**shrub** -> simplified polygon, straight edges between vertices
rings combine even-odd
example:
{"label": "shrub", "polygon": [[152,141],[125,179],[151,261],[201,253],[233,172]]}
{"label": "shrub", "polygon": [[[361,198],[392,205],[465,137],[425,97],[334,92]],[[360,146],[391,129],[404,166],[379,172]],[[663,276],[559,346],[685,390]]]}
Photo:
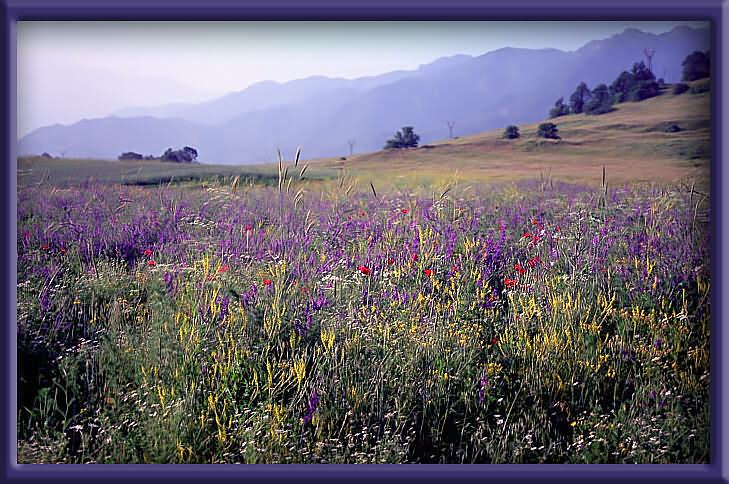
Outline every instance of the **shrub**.
{"label": "shrub", "polygon": [[502,137],[506,139],[515,139],[520,137],[519,129],[516,125],[510,125],[505,128],[505,129]]}
{"label": "shrub", "polygon": [[671,123],[664,127],[663,131],[666,132],[678,132],[682,130],[677,124]]}
{"label": "shrub", "polygon": [[540,137],[552,139],[562,139],[558,135],[558,130],[557,126],[553,123],[543,123],[539,125],[537,135]]}
{"label": "shrub", "polygon": [[674,86],[673,90],[673,94],[675,95],[679,95],[689,90],[690,88],[687,84],[683,83],[679,83]]}
{"label": "shrub", "polygon": [[659,88],[657,83],[653,81],[640,81],[632,87],[628,93],[627,100],[635,102],[641,101],[648,98],[656,96],[659,92]]}
{"label": "shrub", "polygon": [[118,158],[118,160],[142,160],[143,158],[144,157],[140,154],[135,152],[123,152]]}
{"label": "shrub", "polygon": [[703,93],[705,92],[709,92],[710,90],[710,84],[709,80],[704,82],[698,83],[691,87],[690,89],[690,93],[695,94]]}

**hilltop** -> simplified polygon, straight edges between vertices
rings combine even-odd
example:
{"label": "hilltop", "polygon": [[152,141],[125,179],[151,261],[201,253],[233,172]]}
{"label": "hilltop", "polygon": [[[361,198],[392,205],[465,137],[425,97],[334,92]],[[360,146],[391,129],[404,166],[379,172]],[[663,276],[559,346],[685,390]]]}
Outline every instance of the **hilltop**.
{"label": "hilltop", "polygon": [[[710,93],[673,95],[670,86],[662,89],[659,96],[639,102],[628,102],[614,105],[615,111],[600,115],[573,114],[539,122],[518,125],[522,137],[513,140],[503,139],[503,128],[457,138],[428,143],[415,149],[378,151],[342,158],[327,158],[311,161],[315,166],[345,169],[354,174],[373,177],[383,181],[405,179],[429,179],[457,173],[464,179],[486,181],[500,181],[547,175],[554,179],[593,183],[600,182],[604,165],[611,185],[638,182],[668,183],[695,180],[698,186],[708,187],[710,158]],[[557,125],[561,139],[555,140],[536,137],[540,122],[552,122]],[[669,132],[670,125],[677,125],[681,131]],[[692,85],[707,81],[703,80],[687,84]]]}

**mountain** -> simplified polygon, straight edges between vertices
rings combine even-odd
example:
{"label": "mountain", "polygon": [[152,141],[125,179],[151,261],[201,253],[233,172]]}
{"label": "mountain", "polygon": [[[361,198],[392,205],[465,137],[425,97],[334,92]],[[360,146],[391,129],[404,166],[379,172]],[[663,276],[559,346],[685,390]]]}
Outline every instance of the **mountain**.
{"label": "mountain", "polygon": [[447,138],[449,134],[447,122],[455,122],[454,135],[464,136],[513,124],[531,123],[543,119],[557,98],[563,96],[566,100],[582,80],[591,88],[600,83],[610,84],[623,70],[629,70],[634,63],[645,59],[644,49],[652,49],[654,72],[668,82],[680,80],[683,59],[694,50],[709,50],[710,43],[709,30],[678,27],[671,31],[657,35],[630,29],[606,39],[591,41],[572,53],[550,48],[536,49],[503,48],[477,56],[459,55],[442,58],[411,71],[400,71],[351,80],[317,76],[283,83],[268,81],[255,84],[243,90],[201,104],[182,104],[124,110],[113,117],[81,121],[70,126],[52,126],[39,129],[20,139],[18,152],[22,155],[46,152],[82,158],[116,158],[122,151],[134,151],[146,154],[160,154],[168,147],[195,146],[203,162],[244,164],[274,161],[275,150],[278,145],[286,157],[290,157],[298,145],[302,145],[304,158],[349,155],[348,139],[355,139],[354,150],[359,153],[378,150],[401,126],[412,125],[421,137],[421,144]]}

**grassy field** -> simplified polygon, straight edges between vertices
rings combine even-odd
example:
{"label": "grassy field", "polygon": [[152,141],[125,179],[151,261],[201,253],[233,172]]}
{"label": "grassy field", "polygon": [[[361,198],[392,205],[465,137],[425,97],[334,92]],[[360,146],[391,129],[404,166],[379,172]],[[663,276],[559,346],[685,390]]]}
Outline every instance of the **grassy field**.
{"label": "grassy field", "polygon": [[[615,112],[600,117],[570,116],[556,119],[563,140],[542,142],[533,137],[536,125],[520,126],[524,138],[510,143],[495,132],[433,144],[432,148],[354,156],[344,162],[315,159],[302,180],[303,163],[255,167],[174,166],[155,162],[138,165],[114,162],[20,159],[17,210],[17,263],[18,463],[709,463],[711,302],[709,198],[688,186],[708,181],[706,95],[683,94],[619,106]],[[673,121],[685,130],[668,135],[661,128]],[[605,165],[609,186],[600,185]]]}
{"label": "grassy field", "polygon": [[[336,158],[317,160],[311,166],[348,169],[351,174],[378,181],[389,186],[391,180],[404,186],[441,178],[445,172],[456,172],[462,179],[482,182],[507,181],[544,176],[561,181],[599,185],[604,165],[612,184],[638,183],[674,184],[694,180],[703,190],[708,190],[710,177],[710,93],[672,95],[670,89],[663,89],[661,96],[636,103],[617,104],[614,112],[598,116],[581,114],[564,116],[549,120],[557,125],[562,140],[539,139],[536,134],[539,123],[519,125],[521,138],[514,140],[502,139],[503,129],[433,143],[416,149],[384,151],[350,156],[344,161]],[[682,129],[678,132],[665,132],[664,127],[674,123]]]}
{"label": "grassy field", "polygon": [[[277,183],[277,169],[275,165],[229,165],[189,164],[143,160],[137,161],[121,161],[32,157],[20,157],[18,161],[18,185],[22,186],[34,184],[62,186],[73,186],[85,181],[126,185],[155,185],[163,183],[208,182],[218,183],[238,177],[241,185],[273,185]],[[321,167],[309,167],[306,174],[310,180],[315,181],[335,177],[338,171]]]}

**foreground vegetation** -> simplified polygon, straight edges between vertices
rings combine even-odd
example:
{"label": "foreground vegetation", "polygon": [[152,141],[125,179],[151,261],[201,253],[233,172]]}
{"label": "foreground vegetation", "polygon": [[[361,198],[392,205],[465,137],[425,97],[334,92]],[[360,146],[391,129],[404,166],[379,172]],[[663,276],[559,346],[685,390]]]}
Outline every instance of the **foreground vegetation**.
{"label": "foreground vegetation", "polygon": [[562,183],[522,182],[491,186],[442,186],[435,192],[381,191],[343,179],[320,192],[228,185],[150,188],[92,183],[69,190],[29,184],[18,190],[18,462],[173,463],[401,463],[707,463],[709,459],[709,372],[710,294],[708,204],[694,193],[625,186],[602,190]]}

